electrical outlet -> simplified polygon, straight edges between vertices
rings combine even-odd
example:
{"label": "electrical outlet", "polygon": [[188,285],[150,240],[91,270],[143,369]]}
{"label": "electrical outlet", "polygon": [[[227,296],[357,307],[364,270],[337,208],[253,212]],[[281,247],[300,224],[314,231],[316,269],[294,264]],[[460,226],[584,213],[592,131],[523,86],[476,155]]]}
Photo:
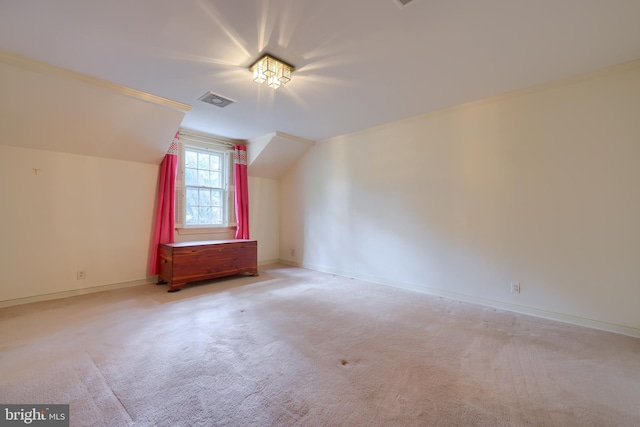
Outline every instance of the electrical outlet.
{"label": "electrical outlet", "polygon": [[78,270],[77,273],[77,280],[82,280],[86,278],[86,271],[82,271]]}
{"label": "electrical outlet", "polygon": [[511,282],[511,293],[515,293],[519,294],[520,292],[520,283],[516,282]]}
{"label": "electrical outlet", "polygon": [[296,252],[295,249],[292,248],[291,251],[291,257],[295,257],[296,256]]}

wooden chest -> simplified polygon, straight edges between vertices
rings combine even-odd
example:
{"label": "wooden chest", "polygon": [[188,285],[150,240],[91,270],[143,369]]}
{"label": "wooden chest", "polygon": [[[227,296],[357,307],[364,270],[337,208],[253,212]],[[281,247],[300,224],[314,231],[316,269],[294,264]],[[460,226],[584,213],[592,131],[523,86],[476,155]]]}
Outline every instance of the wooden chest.
{"label": "wooden chest", "polygon": [[161,244],[159,248],[160,267],[159,272],[159,283],[167,283],[171,291],[179,290],[189,282],[234,275],[242,273],[248,273],[252,275],[258,275],[257,262],[257,240],[215,240],[213,241],[202,241]]}

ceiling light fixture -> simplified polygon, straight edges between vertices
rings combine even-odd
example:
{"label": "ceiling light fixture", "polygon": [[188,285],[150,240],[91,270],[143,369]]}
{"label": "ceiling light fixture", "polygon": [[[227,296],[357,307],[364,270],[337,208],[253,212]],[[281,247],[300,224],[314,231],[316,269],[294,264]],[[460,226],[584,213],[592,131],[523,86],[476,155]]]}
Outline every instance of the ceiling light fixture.
{"label": "ceiling light fixture", "polygon": [[253,80],[258,83],[262,83],[266,82],[269,87],[276,89],[282,84],[288,83],[291,79],[292,72],[294,71],[294,67],[270,55],[266,54],[259,59],[248,68],[253,74]]}

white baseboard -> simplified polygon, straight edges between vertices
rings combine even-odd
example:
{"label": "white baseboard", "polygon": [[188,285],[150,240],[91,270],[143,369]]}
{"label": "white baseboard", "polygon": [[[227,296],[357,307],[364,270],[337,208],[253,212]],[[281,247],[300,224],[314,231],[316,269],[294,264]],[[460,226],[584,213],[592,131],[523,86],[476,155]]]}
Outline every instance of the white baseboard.
{"label": "white baseboard", "polygon": [[64,298],[81,295],[117,289],[143,285],[152,284],[157,282],[157,277],[155,276],[150,278],[126,282],[116,283],[112,284],[66,291],[15,299],[0,301],[0,308],[31,303]]}
{"label": "white baseboard", "polygon": [[258,266],[262,266],[271,264],[275,264],[282,263],[281,260],[277,259],[273,259],[275,260],[268,260],[260,261],[258,262]]}
{"label": "white baseboard", "polygon": [[[303,267],[301,263],[299,262],[289,260],[281,259],[277,261],[277,263],[291,266],[295,267],[306,268],[308,267]],[[313,270],[315,270],[312,268],[308,268]],[[321,271],[323,270],[319,270],[317,271]]]}
{"label": "white baseboard", "polygon": [[306,263],[295,263],[291,261],[284,260],[280,260],[281,263],[313,270],[361,280],[442,297],[499,309],[532,316],[576,325],[609,332],[640,338],[640,328],[606,322],[524,306],[467,295],[439,289],[424,287],[419,287],[411,284],[383,279],[376,277],[361,275]]}

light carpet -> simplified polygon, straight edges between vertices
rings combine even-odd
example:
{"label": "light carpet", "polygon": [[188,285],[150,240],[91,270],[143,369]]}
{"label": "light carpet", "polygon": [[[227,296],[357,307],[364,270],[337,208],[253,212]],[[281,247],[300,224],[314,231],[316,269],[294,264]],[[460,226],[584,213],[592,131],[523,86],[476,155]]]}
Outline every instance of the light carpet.
{"label": "light carpet", "polygon": [[640,426],[640,340],[628,337],[297,268],[274,265],[262,268],[260,277],[238,277],[191,285],[176,293],[166,293],[166,287],[149,285],[0,309],[0,403],[70,403],[72,426]]}

